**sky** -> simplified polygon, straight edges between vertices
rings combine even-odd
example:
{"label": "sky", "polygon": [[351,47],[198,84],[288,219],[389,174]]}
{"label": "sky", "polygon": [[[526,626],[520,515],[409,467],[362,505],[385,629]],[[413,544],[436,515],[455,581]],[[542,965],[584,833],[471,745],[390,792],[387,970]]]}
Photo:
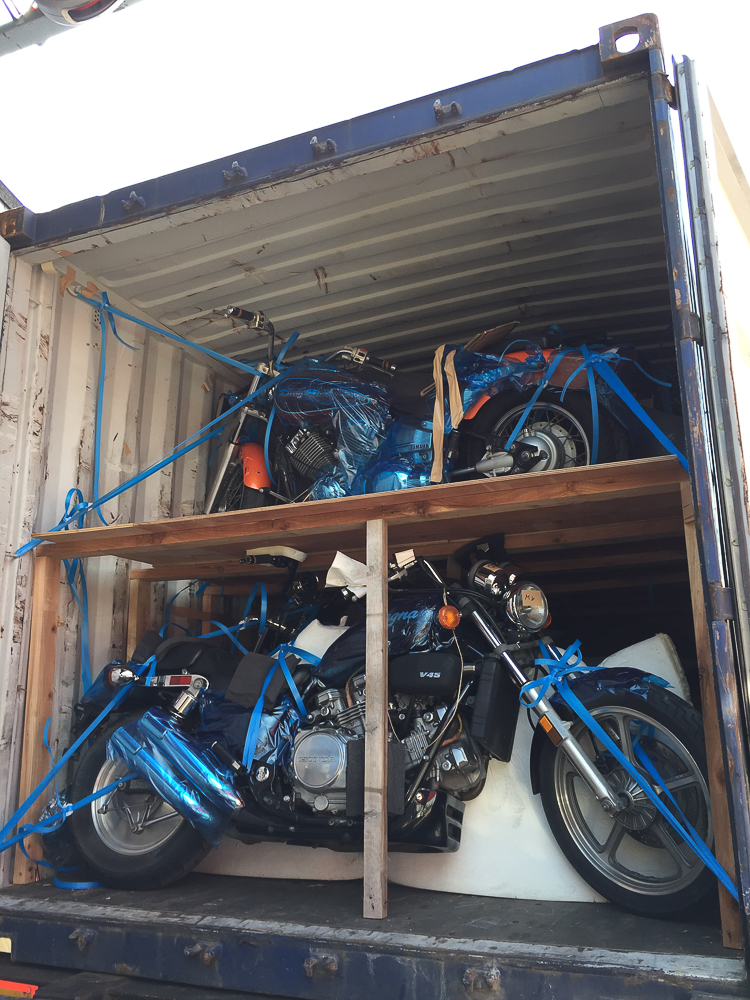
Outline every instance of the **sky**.
{"label": "sky", "polygon": [[[640,13],[636,0],[579,0],[571,5],[544,0],[528,3],[383,0],[369,5],[329,0],[324,4],[287,0],[282,4],[244,0],[144,0],[135,6],[84,24],[46,42],[0,59],[3,137],[0,141],[0,178],[31,211],[40,212],[196,164],[332,123],[563,52],[598,43],[598,27]],[[750,141],[745,80],[746,40],[750,35],[750,4],[745,0],[659,2],[649,8],[659,16],[666,57],[688,55],[696,61],[699,77],[709,85],[746,173],[750,177]]]}

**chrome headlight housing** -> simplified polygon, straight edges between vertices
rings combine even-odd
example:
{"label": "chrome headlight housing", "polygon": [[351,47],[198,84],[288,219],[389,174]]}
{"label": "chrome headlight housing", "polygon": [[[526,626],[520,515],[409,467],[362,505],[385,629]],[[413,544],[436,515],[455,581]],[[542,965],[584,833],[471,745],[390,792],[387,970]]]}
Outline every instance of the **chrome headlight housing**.
{"label": "chrome headlight housing", "polygon": [[123,0],[37,0],[37,5],[40,11],[48,18],[58,24],[65,25],[71,25],[78,24],[96,17],[108,10],[122,5]]}
{"label": "chrome headlight housing", "polygon": [[530,632],[537,632],[544,628],[549,616],[548,602],[544,593],[538,585],[528,580],[514,584],[506,602],[506,611],[511,621],[518,626]]}

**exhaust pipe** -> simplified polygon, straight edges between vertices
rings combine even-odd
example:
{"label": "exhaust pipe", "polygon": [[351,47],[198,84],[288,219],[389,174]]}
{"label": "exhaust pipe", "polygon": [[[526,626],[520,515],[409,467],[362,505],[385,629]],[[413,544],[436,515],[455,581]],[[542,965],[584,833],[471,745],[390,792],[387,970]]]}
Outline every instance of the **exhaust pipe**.
{"label": "exhaust pipe", "polygon": [[232,772],[207,749],[201,746],[182,730],[178,721],[158,708],[153,708],[138,720],[115,731],[108,741],[108,756],[121,760],[150,783],[156,793],[184,817],[215,847],[220,843],[232,818],[245,804],[236,789]]}

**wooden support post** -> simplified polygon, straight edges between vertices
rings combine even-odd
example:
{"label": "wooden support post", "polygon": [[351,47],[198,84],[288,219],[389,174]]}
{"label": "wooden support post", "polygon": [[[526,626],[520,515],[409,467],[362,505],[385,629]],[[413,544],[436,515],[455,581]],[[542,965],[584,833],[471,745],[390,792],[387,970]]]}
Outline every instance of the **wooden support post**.
{"label": "wooden support post", "polygon": [[[60,571],[60,559],[52,556],[37,555],[34,562],[29,660],[26,682],[26,693],[22,756],[19,789],[19,804],[25,800],[50,769],[49,757],[43,741],[45,722],[52,714],[61,576]],[[39,880],[38,864],[24,856],[19,847],[15,849],[14,884],[25,884]],[[22,821],[28,823],[36,822],[46,801],[46,797],[43,793],[30,808]],[[25,840],[26,849],[33,856],[41,857],[41,847],[38,835],[33,835]]]}
{"label": "wooden support post", "polygon": [[[710,634],[706,617],[699,553],[690,485],[684,482],[681,486],[684,523],[700,684],[714,833],[714,851],[719,862],[736,883],[736,875],[732,837],[714,681]],[[742,949],[741,927],[738,904],[720,883],[718,887],[724,947]]]}
{"label": "wooden support post", "polygon": [[387,577],[388,559],[388,529],[385,520],[367,521],[367,560],[368,572],[366,634],[366,711],[364,803],[364,914],[366,918],[383,919],[387,914],[388,816],[387,807],[388,717],[388,591]]}
{"label": "wooden support post", "polygon": [[136,578],[131,576],[129,590],[128,622],[127,629],[127,658],[131,657],[139,641],[151,625],[151,580]]}
{"label": "wooden support post", "polygon": [[210,624],[210,621],[222,621],[224,613],[225,598],[222,594],[217,595],[204,592],[202,599],[202,610],[209,615],[209,619],[204,622],[201,628],[201,634],[206,634],[216,631],[216,626]]}

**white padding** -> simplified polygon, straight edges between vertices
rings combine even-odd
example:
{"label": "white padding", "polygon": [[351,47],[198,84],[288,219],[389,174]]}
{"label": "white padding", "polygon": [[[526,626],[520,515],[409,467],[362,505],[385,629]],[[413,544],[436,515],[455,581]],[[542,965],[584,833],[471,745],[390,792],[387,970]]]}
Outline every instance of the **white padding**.
{"label": "white padding", "polygon": [[668,635],[660,633],[651,638],[616,652],[603,660],[600,665],[610,667],[619,666],[637,668],[662,678],[668,682],[674,693],[692,705],[687,680],[674,644]]}
{"label": "white padding", "polygon": [[297,647],[316,656],[321,657],[335,640],[347,630],[348,626],[325,626],[315,619],[301,631],[292,644]]}
{"label": "white padding", "polygon": [[[531,792],[529,761],[532,732],[524,711],[519,718],[512,760],[508,763],[490,761],[486,787],[477,799],[466,804],[460,851],[451,855],[389,854],[389,879],[394,883],[439,891],[498,897],[579,902],[602,902],[602,898],[583,881],[563,855],[548,828],[539,796]],[[341,854],[326,850],[271,844],[250,846],[226,839],[219,849],[211,852],[197,869],[204,872],[261,877],[336,880],[362,878],[362,854]],[[685,676],[672,642],[667,635],[658,635],[612,655],[603,662],[608,666],[632,666],[664,678],[682,698],[688,693]]]}

